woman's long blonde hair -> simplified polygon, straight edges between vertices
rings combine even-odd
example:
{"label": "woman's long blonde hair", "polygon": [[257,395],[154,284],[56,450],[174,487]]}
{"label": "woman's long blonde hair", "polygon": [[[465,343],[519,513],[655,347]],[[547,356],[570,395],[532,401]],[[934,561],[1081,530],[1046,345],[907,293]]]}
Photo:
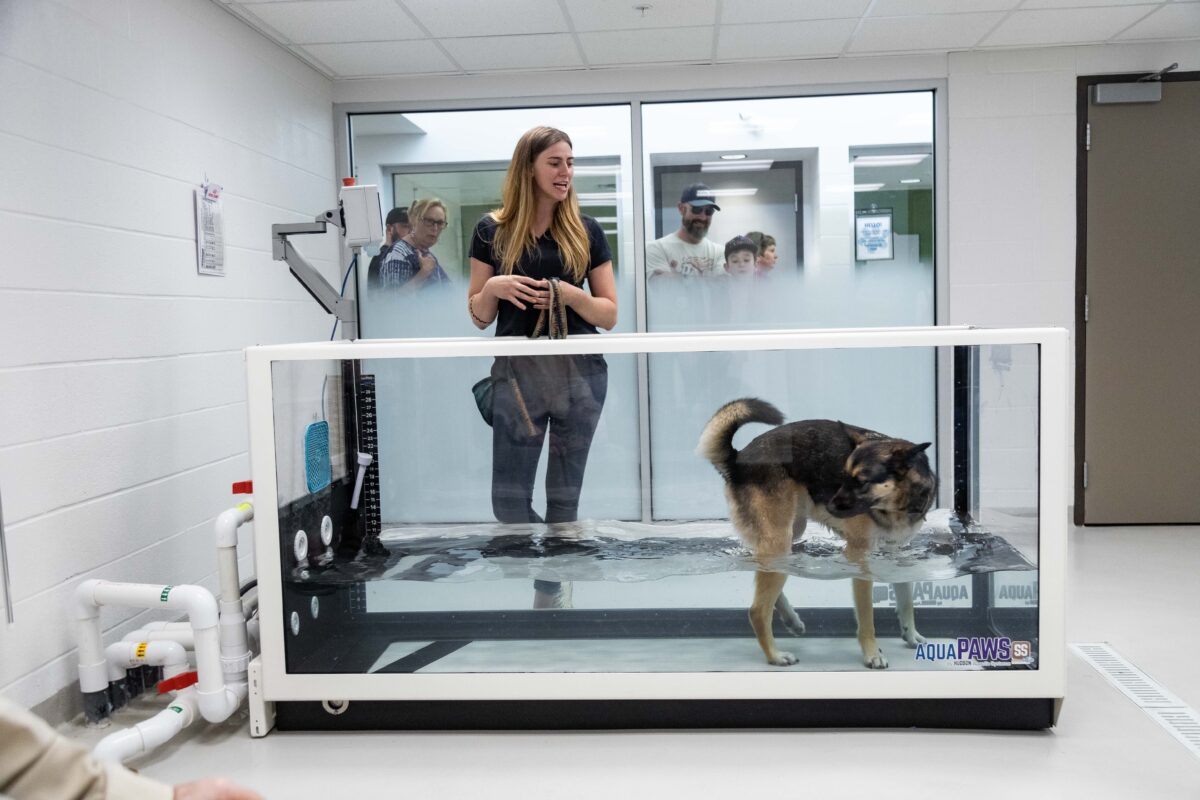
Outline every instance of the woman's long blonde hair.
{"label": "woman's long blonde hair", "polygon": [[[493,249],[499,261],[501,274],[512,274],[518,261],[537,249],[537,238],[533,232],[535,205],[533,166],[535,159],[548,148],[563,141],[573,148],[571,140],[565,132],[551,127],[540,126],[527,131],[517,142],[502,188],[502,206],[491,214],[498,224]],[[579,209],[573,181],[567,197],[556,205],[551,220],[550,231],[560,250],[566,271],[572,276],[574,283],[581,284],[587,272],[590,258],[590,243]]]}

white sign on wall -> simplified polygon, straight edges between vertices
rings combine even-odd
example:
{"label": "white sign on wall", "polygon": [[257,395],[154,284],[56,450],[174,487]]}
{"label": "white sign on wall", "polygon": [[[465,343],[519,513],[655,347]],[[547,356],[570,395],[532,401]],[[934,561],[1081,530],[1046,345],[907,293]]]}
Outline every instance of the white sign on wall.
{"label": "white sign on wall", "polygon": [[224,243],[221,198],[222,186],[207,182],[195,191],[196,232],[197,236],[197,269],[199,274],[208,275],[224,276]]}
{"label": "white sign on wall", "polygon": [[873,209],[856,210],[855,224],[856,260],[860,261],[883,260],[893,260],[893,216],[892,209]]}

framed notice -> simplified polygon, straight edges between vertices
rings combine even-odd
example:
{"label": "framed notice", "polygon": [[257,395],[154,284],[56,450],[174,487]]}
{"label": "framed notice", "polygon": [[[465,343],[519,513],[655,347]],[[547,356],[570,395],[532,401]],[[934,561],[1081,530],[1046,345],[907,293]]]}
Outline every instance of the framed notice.
{"label": "framed notice", "polygon": [[855,227],[856,261],[890,260],[894,258],[893,239],[893,211],[889,208],[858,209],[855,214]]}

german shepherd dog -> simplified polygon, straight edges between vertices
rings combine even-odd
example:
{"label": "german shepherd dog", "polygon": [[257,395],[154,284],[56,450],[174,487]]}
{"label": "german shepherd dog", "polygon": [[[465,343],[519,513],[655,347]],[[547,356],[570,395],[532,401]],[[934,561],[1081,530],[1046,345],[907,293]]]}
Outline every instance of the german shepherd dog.
{"label": "german shepherd dog", "polygon": [[[778,650],[772,631],[773,610],[778,612],[785,627],[796,636],[804,633],[804,624],[782,592],[787,575],[772,569],[772,563],[787,556],[811,519],[824,524],[845,539],[847,560],[865,567],[866,556],[880,545],[900,546],[907,542],[920,526],[933,501],[936,483],[925,452],[931,443],[918,444],[836,421],[812,420],[784,424],[780,410],[759,399],[747,398],[729,402],[718,410],[703,430],[698,450],[722,475],[733,524],[759,563],[749,618],[758,641],[770,664],[784,666],[798,663],[795,654]],[[870,577],[852,579],[858,640],[866,667],[881,670],[889,665],[876,642]],[[910,648],[926,641],[915,629],[911,583],[893,584],[902,636]],[[779,426],[755,438],[740,452],[732,447],[734,433],[750,421]]]}

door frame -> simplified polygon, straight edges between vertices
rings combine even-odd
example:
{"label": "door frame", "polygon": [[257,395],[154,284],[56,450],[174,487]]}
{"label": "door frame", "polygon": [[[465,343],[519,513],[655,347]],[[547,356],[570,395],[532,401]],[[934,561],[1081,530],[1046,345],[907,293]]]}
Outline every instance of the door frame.
{"label": "door frame", "polygon": [[[1091,92],[1092,87],[1103,84],[1134,82],[1145,76],[1146,72],[1083,76],[1077,77],[1076,184],[1076,203],[1077,213],[1076,240],[1074,377],[1075,381],[1073,523],[1077,526],[1084,526],[1085,506],[1084,473],[1086,405],[1086,356],[1087,330],[1085,322],[1087,289],[1087,175],[1088,161],[1087,138]],[[1200,81],[1200,71],[1166,73],[1160,78],[1162,82]]]}

